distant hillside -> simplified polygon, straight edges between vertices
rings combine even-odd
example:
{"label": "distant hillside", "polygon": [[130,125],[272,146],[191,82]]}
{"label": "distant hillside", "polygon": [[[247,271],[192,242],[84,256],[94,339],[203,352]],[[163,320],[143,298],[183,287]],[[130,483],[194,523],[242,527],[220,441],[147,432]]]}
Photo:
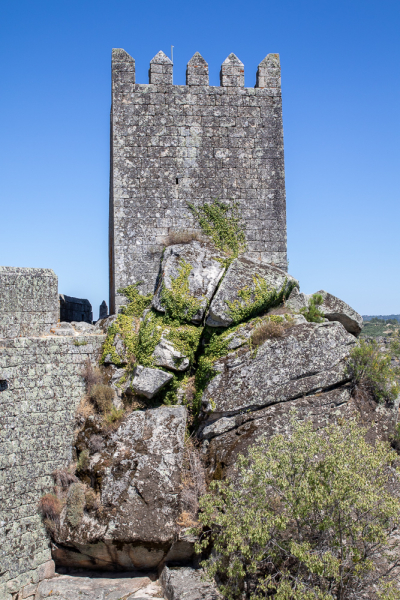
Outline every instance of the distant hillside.
{"label": "distant hillside", "polygon": [[362,315],[363,320],[365,321],[369,321],[374,318],[378,318],[384,320],[395,319],[398,321],[400,321],[400,316],[398,313],[397,315],[393,314],[391,315]]}

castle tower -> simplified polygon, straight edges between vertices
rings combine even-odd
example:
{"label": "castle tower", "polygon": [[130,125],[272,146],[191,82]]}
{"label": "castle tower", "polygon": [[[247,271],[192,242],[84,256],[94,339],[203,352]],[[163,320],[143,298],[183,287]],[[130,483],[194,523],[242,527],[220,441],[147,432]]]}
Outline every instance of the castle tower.
{"label": "castle tower", "polygon": [[286,238],[286,212],[279,54],[270,54],[259,64],[255,88],[244,88],[244,65],[232,52],[221,65],[220,86],[209,86],[208,64],[198,52],[188,61],[185,86],[173,85],[173,63],[162,51],[150,61],[149,84],[135,84],[135,60],[121,48],[112,51],[111,167],[110,188],[110,314],[116,312],[125,299],[116,292],[120,288],[138,282],[143,282],[139,289],[144,293],[154,291],[162,252],[167,236],[171,233],[193,231],[198,227],[186,202],[199,205],[217,198],[228,203],[233,200],[238,203],[246,229],[248,257],[287,269]]}

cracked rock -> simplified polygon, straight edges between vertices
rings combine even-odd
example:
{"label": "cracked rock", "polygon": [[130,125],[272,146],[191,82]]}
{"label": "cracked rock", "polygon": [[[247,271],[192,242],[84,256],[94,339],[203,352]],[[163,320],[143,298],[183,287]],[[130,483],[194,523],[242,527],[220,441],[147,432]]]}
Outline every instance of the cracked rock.
{"label": "cracked rock", "polygon": [[254,277],[257,275],[266,280],[271,290],[275,287],[279,292],[285,284],[292,283],[298,284],[297,280],[282,270],[277,267],[263,263],[259,263],[243,257],[239,257],[231,263],[225,276],[210,305],[208,314],[206,324],[213,327],[226,327],[232,324],[233,320],[230,316],[228,302],[233,302],[240,299],[238,292],[242,289],[246,287],[254,290]]}
{"label": "cracked rock", "polygon": [[201,301],[201,307],[191,321],[196,324],[201,322],[208,304],[212,297],[225,270],[222,264],[216,258],[224,258],[224,255],[202,243],[195,241],[186,244],[181,244],[169,246],[165,250],[161,268],[162,278],[155,295],[152,304],[155,309],[161,312],[166,312],[161,301],[162,288],[171,289],[171,280],[178,277],[182,259],[192,267],[188,279],[190,294],[195,298]]}

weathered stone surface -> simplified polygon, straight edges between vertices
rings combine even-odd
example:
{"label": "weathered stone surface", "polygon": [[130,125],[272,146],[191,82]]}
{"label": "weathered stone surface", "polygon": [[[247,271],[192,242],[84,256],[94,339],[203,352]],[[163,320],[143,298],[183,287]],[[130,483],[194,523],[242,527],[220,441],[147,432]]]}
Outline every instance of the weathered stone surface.
{"label": "weathered stone surface", "polygon": [[365,398],[352,398],[350,386],[344,385],[334,389],[309,395],[282,403],[277,403],[257,411],[245,413],[228,418],[223,418],[210,423],[205,427],[200,435],[204,439],[203,450],[207,465],[207,475],[209,479],[216,477],[234,476],[238,454],[245,454],[250,446],[256,443],[260,436],[270,437],[275,434],[289,435],[291,414],[294,410],[296,419],[302,420],[309,419],[317,430],[334,423],[354,417],[358,417],[363,425],[368,429],[367,439],[372,441],[376,439],[391,440],[397,420],[398,401],[392,405],[380,404]]}
{"label": "weathered stone surface", "polygon": [[[118,362],[121,364],[127,364],[128,356],[127,349],[121,336],[118,332],[115,336],[112,344],[118,357]],[[113,358],[109,352],[104,359],[104,364],[113,364]]]}
{"label": "weathered stone surface", "polygon": [[162,598],[162,591],[160,585],[153,579],[156,577],[138,576],[129,572],[121,576],[111,573],[88,572],[75,575],[61,575],[53,579],[44,581],[39,584],[35,600],[43,600],[57,598],[57,600],[74,600],[78,598],[84,600],[127,600],[151,598]]}
{"label": "weathered stone surface", "polygon": [[0,380],[7,382],[7,387],[0,389],[0,411],[1,415],[0,446],[0,595],[18,591],[23,587],[35,583],[42,577],[49,577],[53,568],[48,538],[37,510],[37,502],[45,494],[53,491],[54,484],[51,474],[54,470],[66,467],[72,459],[72,447],[75,411],[85,391],[85,386],[81,373],[87,359],[97,362],[105,335],[80,335],[79,340],[86,343],[78,346],[74,344],[75,337],[51,336],[32,338],[19,337],[0,341]]}
{"label": "weathered stone surface", "polygon": [[188,65],[188,85],[172,85],[172,62],[164,56],[154,58],[150,66],[151,84],[136,84],[134,60],[122,49],[112,51],[112,106],[111,117],[112,137],[111,218],[110,243],[113,251],[110,265],[110,312],[114,313],[127,300],[116,291],[136,282],[144,282],[140,289],[145,293],[154,292],[165,238],[172,233],[193,230],[200,232],[200,227],[187,205],[188,201],[198,206],[216,197],[225,202],[237,201],[244,224],[249,258],[275,264],[283,269],[287,269],[285,191],[279,55],[270,55],[259,66],[258,87],[243,88],[244,66],[236,57],[230,56],[223,66],[223,86],[207,86],[207,65],[196,54]]}
{"label": "weathered stone surface", "polygon": [[[338,321],[344,326],[346,330],[354,335],[358,336],[362,329],[363,325],[363,318],[353,309],[347,304],[335,296],[323,290],[315,292],[323,297],[323,303],[318,307],[329,321]],[[286,304],[287,308],[295,311],[299,311],[303,308],[307,308],[309,304],[312,294],[307,294],[301,293],[295,288],[292,292]]]}
{"label": "weathered stone surface", "polygon": [[195,569],[187,567],[180,567],[174,568],[164,567],[160,577],[160,582],[164,593],[164,597],[168,600],[216,600],[221,597],[218,593],[213,583],[202,578],[203,572],[201,569]]}
{"label": "weathered stone surface", "polygon": [[240,257],[233,261],[229,267],[225,276],[210,305],[206,323],[213,327],[228,326],[232,324],[233,320],[229,314],[229,307],[227,302],[233,302],[240,299],[237,292],[246,287],[253,290],[255,286],[253,278],[257,275],[267,281],[268,285],[271,289],[275,288],[281,290],[284,285],[292,282],[298,284],[296,280],[285,272],[277,267],[253,261],[243,257]]}
{"label": "weathered stone surface", "polygon": [[181,244],[169,246],[165,251],[161,268],[161,281],[153,300],[152,306],[158,311],[165,312],[161,300],[162,288],[171,289],[171,280],[178,277],[182,260],[190,264],[192,268],[188,279],[190,294],[195,298],[201,301],[201,308],[192,319],[192,323],[199,323],[203,317],[208,303],[211,299],[224,272],[224,268],[217,258],[222,258],[222,254],[197,241],[193,241],[187,244]]}
{"label": "weathered stone surface", "polygon": [[61,336],[74,336],[75,334],[75,330],[71,323],[67,322],[60,322],[55,325],[55,326],[51,328],[50,332],[52,335]]}
{"label": "weathered stone surface", "polygon": [[132,390],[136,393],[144,396],[150,399],[166,385],[173,377],[172,373],[167,373],[162,370],[139,366],[135,368],[135,373],[132,380],[131,385]]}
{"label": "weathered stone surface", "polygon": [[174,346],[172,342],[166,339],[162,338],[156,347],[153,353],[156,365],[176,371],[185,371],[189,366],[189,359],[177,349]]}
{"label": "weathered stone surface", "polygon": [[203,410],[225,416],[236,414],[244,410],[254,410],[273,403],[282,402],[342,383],[346,381],[345,366],[349,352],[356,342],[339,322],[317,324],[309,323],[298,325],[286,330],[283,337],[267,339],[257,350],[256,356],[251,350],[245,349],[229,354],[213,364],[218,373],[211,381],[203,393],[202,402]]}
{"label": "weathered stone surface", "polygon": [[[193,545],[177,541],[178,528],[177,523],[180,512],[180,488],[186,420],[186,408],[177,406],[163,406],[156,409],[132,412],[112,435],[105,440],[103,449],[92,456],[85,474],[90,481],[94,481],[100,495],[102,510],[98,513],[84,513],[80,523],[73,528],[67,520],[67,506],[63,511],[60,520],[60,527],[55,534],[56,547],[52,550],[56,561],[60,565],[87,568],[94,565],[115,569],[155,569],[173,548],[179,553],[179,545],[187,561],[193,553]],[[90,439],[93,432],[88,428],[83,435]]]}
{"label": "weathered stone surface", "polygon": [[74,321],[79,322],[86,322],[91,324],[93,320],[92,306],[89,300],[72,297],[62,294],[59,295],[60,307],[60,321],[70,322]]}
{"label": "weathered stone surface", "polygon": [[43,269],[8,267],[0,267],[0,338],[12,338],[20,336],[34,336],[49,332],[51,325],[55,324],[59,319],[58,280],[54,272],[50,269]]}

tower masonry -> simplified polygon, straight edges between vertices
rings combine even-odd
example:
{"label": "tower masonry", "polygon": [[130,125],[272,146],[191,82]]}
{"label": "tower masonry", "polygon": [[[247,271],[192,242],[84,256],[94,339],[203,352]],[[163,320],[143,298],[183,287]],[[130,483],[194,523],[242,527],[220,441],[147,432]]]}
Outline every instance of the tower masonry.
{"label": "tower masonry", "polygon": [[116,312],[125,301],[117,289],[141,281],[140,292],[153,292],[156,284],[162,251],[169,236],[197,232],[198,226],[187,204],[201,205],[216,198],[227,203],[234,201],[238,204],[245,227],[247,242],[247,257],[287,269],[286,236],[286,213],[280,67],[279,54],[268,54],[259,65],[254,89],[244,87],[244,64],[232,53],[221,65],[220,86],[209,86],[208,64],[198,52],[187,63],[186,86],[173,85],[173,63],[162,51],[150,61],[149,84],[135,84],[135,60],[121,48],[112,51],[111,168],[110,193],[110,313]]}

